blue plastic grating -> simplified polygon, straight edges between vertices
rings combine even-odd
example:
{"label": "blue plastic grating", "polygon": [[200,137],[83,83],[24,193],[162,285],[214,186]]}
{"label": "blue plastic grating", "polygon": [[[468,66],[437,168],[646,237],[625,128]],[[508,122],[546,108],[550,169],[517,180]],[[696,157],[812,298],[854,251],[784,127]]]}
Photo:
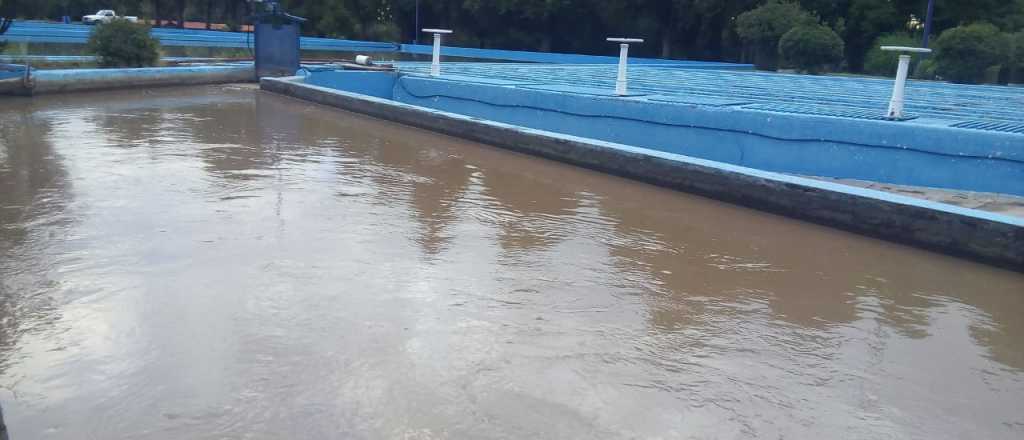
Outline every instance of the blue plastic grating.
{"label": "blue plastic grating", "polygon": [[[603,88],[599,87],[593,87],[569,85],[525,85],[520,87],[525,89],[529,89],[577,94],[603,96],[617,96],[613,86]],[[625,96],[644,96],[648,93],[629,91]]]}
{"label": "blue plastic grating", "polygon": [[656,95],[646,98],[650,101],[671,103],[719,107],[743,105],[753,103],[750,99],[746,100],[733,98],[727,98],[703,96],[682,96],[660,95]]}
{"label": "blue plastic grating", "polygon": [[1002,132],[1024,134],[1024,124],[1006,122],[984,121],[965,121],[953,125],[950,127],[969,129]]}
{"label": "blue plastic grating", "polygon": [[[855,108],[842,108],[807,105],[765,103],[745,106],[742,108],[746,109],[785,113],[820,116],[824,116],[871,120],[895,120],[886,116],[884,111]],[[917,115],[904,115],[900,120],[907,120],[916,119]]]}

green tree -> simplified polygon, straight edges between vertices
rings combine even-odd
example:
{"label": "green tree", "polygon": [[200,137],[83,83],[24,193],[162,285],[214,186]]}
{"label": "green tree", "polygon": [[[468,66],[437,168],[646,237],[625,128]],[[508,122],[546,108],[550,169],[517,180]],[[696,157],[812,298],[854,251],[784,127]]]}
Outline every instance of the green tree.
{"label": "green tree", "polygon": [[[635,55],[734,61],[752,60],[764,68],[774,68],[778,59],[778,43],[784,34],[799,25],[819,22],[834,29],[845,42],[845,66],[854,72],[864,69],[865,59],[880,36],[908,31],[916,40],[919,30],[906,28],[912,14],[923,20],[927,0],[420,0],[421,14],[420,27],[448,27],[457,31],[447,43],[474,47],[585,53],[613,55],[616,48],[603,40],[606,36],[621,35],[645,38],[648,43],[632,48]],[[4,0],[0,5],[0,16],[39,19],[59,19],[63,14],[76,18],[109,7],[121,14],[164,19],[166,25],[183,26],[185,21],[225,23],[237,31],[252,8],[248,0]],[[414,28],[415,0],[280,0],[286,11],[309,19],[302,31],[308,35],[362,39],[410,41],[421,32]],[[1008,35],[1024,29],[1024,0],[936,0],[935,35],[959,25],[981,21],[992,23]]]}
{"label": "green tree", "polygon": [[[1020,14],[1024,14],[1022,2],[1018,0],[936,0],[935,13],[936,24],[939,29],[946,29],[970,23],[981,22],[994,23],[1001,26],[1012,26],[1014,17],[1020,17]],[[1003,30],[1012,30],[1004,27]]]}
{"label": "green tree", "polygon": [[795,27],[781,37],[778,48],[780,56],[786,64],[808,73],[815,74],[823,70],[826,66],[835,65],[842,61],[843,57],[844,44],[841,38],[829,27],[819,24],[807,24]]}
{"label": "green tree", "polygon": [[[4,33],[9,25],[7,19],[0,15],[0,34]],[[6,41],[0,41],[0,53],[2,53],[6,47],[7,43]],[[0,0],[0,10],[2,10],[3,4],[3,0]]]}
{"label": "green tree", "polygon": [[1007,13],[1001,14],[991,20],[1006,32],[1014,32],[1024,30],[1024,0],[1014,0],[1011,2],[1006,2],[1010,5]]}
{"label": "green tree", "polygon": [[803,9],[796,3],[778,0],[771,0],[759,7],[741,14],[736,18],[736,31],[743,42],[753,51],[756,65],[763,69],[774,69],[777,65],[778,44],[781,38],[794,27],[817,24],[819,20],[810,13]]}
{"label": "green tree", "polygon": [[879,48],[882,46],[902,46],[911,47],[920,45],[920,40],[905,33],[895,33],[881,36],[874,41],[864,60],[863,69],[866,72],[874,75],[889,76],[897,71],[899,53],[891,51],[884,51]]}
{"label": "green tree", "polygon": [[156,65],[159,60],[159,45],[156,39],[151,36],[149,26],[120,19],[117,19],[108,23],[99,25],[92,31],[86,47],[88,52],[96,55],[101,66],[108,67],[147,67]]}
{"label": "green tree", "polygon": [[985,23],[978,23],[945,30],[935,42],[935,51],[936,73],[941,77],[952,82],[977,84],[984,81],[987,70],[1006,61],[1008,56],[1007,49],[1008,43],[1005,36],[993,25]]}
{"label": "green tree", "polygon": [[1009,81],[1017,83],[1024,83],[1024,29],[1010,36],[1009,40],[1011,48],[1009,60],[1009,72],[1010,70]]}
{"label": "green tree", "polygon": [[[887,0],[852,0],[845,16],[845,27],[843,37],[846,44],[845,52],[849,70],[859,72],[863,68],[866,54],[875,46],[873,42],[882,34],[897,32],[904,29],[905,22],[909,20],[909,15],[901,15],[897,10],[894,2]],[[911,46],[916,46],[921,43],[915,43]]]}

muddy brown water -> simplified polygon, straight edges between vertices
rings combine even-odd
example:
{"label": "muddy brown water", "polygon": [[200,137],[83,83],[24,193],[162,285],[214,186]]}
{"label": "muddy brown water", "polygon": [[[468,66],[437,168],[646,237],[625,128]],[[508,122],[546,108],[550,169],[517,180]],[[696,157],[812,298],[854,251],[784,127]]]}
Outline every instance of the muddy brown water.
{"label": "muddy brown water", "polygon": [[0,398],[13,439],[186,439],[681,438],[1020,439],[1024,431],[1024,275],[683,194],[256,91],[252,86],[218,86],[0,100]]}

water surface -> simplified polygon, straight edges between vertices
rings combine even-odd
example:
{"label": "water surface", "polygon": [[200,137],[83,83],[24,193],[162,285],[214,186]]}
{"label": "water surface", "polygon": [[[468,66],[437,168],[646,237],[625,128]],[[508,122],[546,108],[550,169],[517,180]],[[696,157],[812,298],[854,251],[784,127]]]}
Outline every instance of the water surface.
{"label": "water surface", "polygon": [[264,93],[247,86],[218,86],[0,100],[0,396],[13,439],[41,439],[678,438],[1018,439],[1024,430],[1024,275],[837,231]]}

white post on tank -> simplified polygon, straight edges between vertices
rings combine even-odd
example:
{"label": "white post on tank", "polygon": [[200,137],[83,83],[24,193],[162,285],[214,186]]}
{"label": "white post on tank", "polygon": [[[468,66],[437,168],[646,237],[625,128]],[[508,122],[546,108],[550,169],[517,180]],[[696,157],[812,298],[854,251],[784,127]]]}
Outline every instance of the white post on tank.
{"label": "white post on tank", "polygon": [[429,29],[422,29],[423,32],[433,34],[433,48],[432,53],[431,76],[440,76],[440,56],[442,35],[448,34],[452,34],[453,30],[443,29]]}
{"label": "white post on tank", "polygon": [[916,53],[931,53],[930,49],[925,48],[894,46],[881,46],[882,51],[891,51],[900,52],[898,68],[893,90],[886,117],[889,119],[897,120],[903,118],[904,112],[906,85],[911,59],[911,54]]}
{"label": "white post on tank", "polygon": [[629,45],[635,43],[637,44],[645,42],[643,39],[629,38],[607,38],[607,41],[620,43],[620,51],[616,83],[615,94],[619,96],[624,96],[628,94],[628,59]]}

